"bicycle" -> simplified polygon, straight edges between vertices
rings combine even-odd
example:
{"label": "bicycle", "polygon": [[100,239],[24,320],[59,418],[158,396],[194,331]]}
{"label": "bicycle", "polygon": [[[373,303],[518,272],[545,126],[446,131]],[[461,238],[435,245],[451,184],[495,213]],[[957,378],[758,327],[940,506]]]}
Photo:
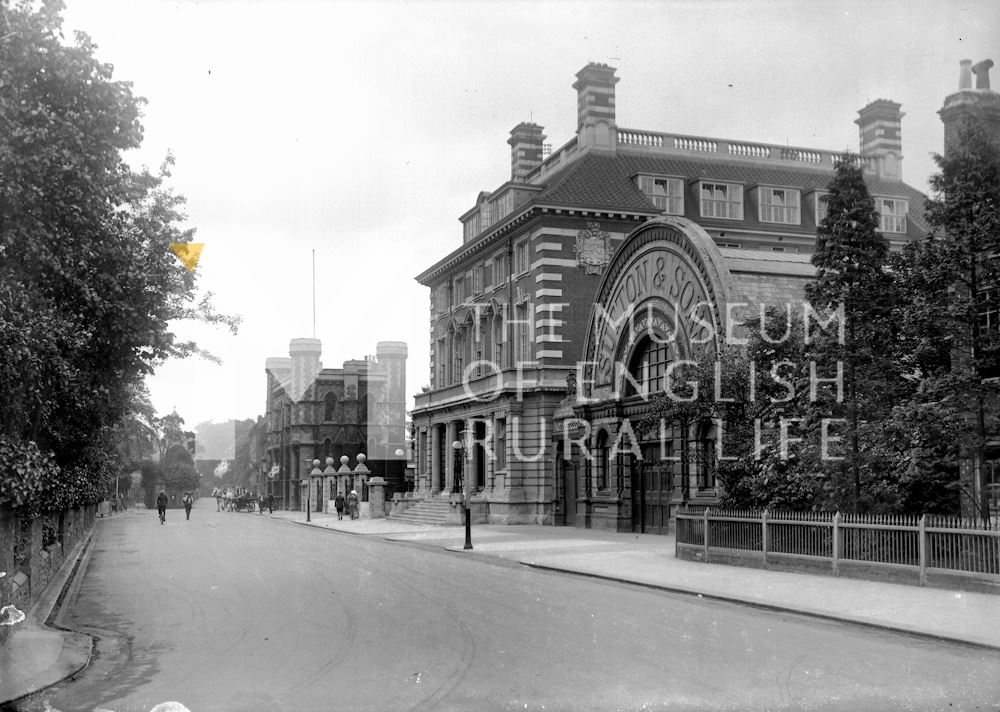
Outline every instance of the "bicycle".
{"label": "bicycle", "polygon": [[162,508],[158,510],[161,525],[165,524],[165,509]]}

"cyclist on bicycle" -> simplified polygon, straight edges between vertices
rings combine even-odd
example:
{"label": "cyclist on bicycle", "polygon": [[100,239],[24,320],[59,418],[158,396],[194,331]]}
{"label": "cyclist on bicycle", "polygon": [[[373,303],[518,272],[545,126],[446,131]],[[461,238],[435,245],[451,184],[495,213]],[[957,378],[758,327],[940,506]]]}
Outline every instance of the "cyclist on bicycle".
{"label": "cyclist on bicycle", "polygon": [[161,491],[157,498],[156,503],[161,524],[164,524],[165,520],[165,513],[168,502],[167,494],[163,491]]}

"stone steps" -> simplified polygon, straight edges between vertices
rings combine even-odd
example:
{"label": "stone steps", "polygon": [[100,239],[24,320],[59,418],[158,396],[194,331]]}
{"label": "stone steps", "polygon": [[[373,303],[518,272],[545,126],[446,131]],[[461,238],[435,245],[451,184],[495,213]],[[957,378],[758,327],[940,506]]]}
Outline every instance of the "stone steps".
{"label": "stone steps", "polygon": [[452,524],[455,516],[455,512],[449,501],[445,500],[423,500],[401,512],[391,514],[389,518],[394,521],[418,524],[447,525]]}

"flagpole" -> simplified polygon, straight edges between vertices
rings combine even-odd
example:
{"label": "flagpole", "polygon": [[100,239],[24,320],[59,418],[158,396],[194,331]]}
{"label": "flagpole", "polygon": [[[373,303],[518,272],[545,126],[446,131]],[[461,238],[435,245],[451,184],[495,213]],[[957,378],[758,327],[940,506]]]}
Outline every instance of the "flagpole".
{"label": "flagpole", "polygon": [[316,339],[316,308],[315,285],[315,248],[312,251],[312,294],[313,328],[312,338]]}

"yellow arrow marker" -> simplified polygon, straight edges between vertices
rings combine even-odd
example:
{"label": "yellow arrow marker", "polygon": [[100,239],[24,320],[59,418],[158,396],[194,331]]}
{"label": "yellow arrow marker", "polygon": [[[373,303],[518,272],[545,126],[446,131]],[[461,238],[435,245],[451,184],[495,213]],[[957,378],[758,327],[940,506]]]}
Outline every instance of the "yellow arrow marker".
{"label": "yellow arrow marker", "polygon": [[170,247],[173,251],[180,259],[188,270],[192,272],[195,270],[205,243],[190,243],[176,242],[170,243]]}

